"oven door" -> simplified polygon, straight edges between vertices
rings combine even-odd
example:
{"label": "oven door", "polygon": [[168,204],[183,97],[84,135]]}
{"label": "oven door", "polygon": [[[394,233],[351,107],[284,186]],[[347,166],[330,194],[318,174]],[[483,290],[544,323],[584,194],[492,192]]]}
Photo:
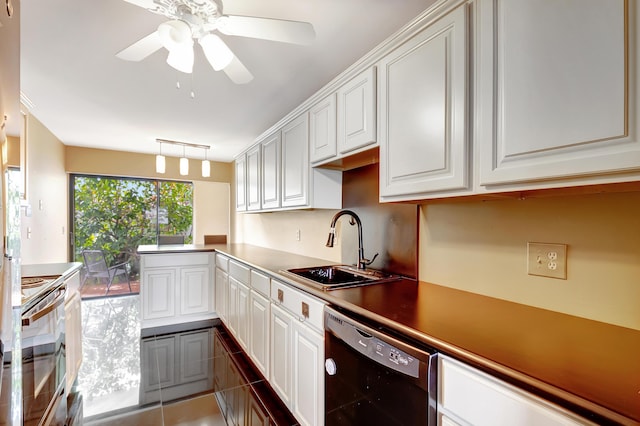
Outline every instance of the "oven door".
{"label": "oven door", "polygon": [[436,354],[427,352],[380,331],[380,328],[373,328],[326,307],[325,320],[325,410],[325,425],[359,425],[378,424],[403,426],[408,425],[436,425],[436,403],[437,369]]}
{"label": "oven door", "polygon": [[48,294],[32,308],[22,314],[22,324],[23,412],[24,425],[64,425],[66,417],[66,399],[64,391],[66,376],[65,336],[64,319],[64,303],[66,288],[62,285]]}

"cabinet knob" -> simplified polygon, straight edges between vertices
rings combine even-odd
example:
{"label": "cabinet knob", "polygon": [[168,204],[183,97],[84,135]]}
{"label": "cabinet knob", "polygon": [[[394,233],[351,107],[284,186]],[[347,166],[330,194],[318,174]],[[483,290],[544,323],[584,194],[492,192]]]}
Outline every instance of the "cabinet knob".
{"label": "cabinet knob", "polygon": [[325,362],[325,369],[328,375],[332,376],[336,374],[337,372],[337,367],[335,362],[333,358],[327,358]]}
{"label": "cabinet knob", "polygon": [[309,306],[307,303],[303,302],[301,302],[301,313],[303,317],[303,318],[308,319],[309,317]]}
{"label": "cabinet knob", "polygon": [[284,293],[282,289],[278,289],[277,292],[277,298],[280,303],[283,303],[284,299]]}

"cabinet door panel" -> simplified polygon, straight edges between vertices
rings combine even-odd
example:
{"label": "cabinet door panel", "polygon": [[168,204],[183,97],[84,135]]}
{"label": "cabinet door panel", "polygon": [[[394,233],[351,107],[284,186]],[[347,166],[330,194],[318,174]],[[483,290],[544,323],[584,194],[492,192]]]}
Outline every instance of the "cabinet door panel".
{"label": "cabinet door panel", "polygon": [[144,286],[140,290],[145,293],[141,298],[143,302],[143,312],[142,316],[144,320],[173,317],[176,311],[175,303],[176,269],[155,269],[145,271],[143,277]]}
{"label": "cabinet door panel", "polygon": [[299,206],[308,204],[309,186],[308,124],[307,114],[306,113],[287,124],[282,130],[282,207],[288,207]]}
{"label": "cabinet door panel", "polygon": [[310,156],[311,162],[315,162],[335,156],[337,153],[336,130],[336,95],[332,94],[311,108],[309,115],[310,139],[310,145],[311,149]]}
{"label": "cabinet door panel", "polygon": [[237,326],[237,337],[241,347],[248,352],[249,332],[250,319],[249,310],[249,289],[246,285],[239,283],[238,286],[238,302],[237,319],[238,317]]}
{"label": "cabinet door panel", "polygon": [[215,291],[215,309],[220,318],[225,322],[227,321],[227,297],[228,279],[228,275],[221,268],[216,268]]}
{"label": "cabinet door panel", "polygon": [[186,334],[179,336],[180,358],[180,363],[179,380],[180,384],[184,384],[201,380],[209,380],[210,374],[210,357],[211,333],[209,330]]}
{"label": "cabinet door panel", "polygon": [[281,180],[281,139],[279,131],[262,142],[262,208],[266,209],[280,208]]}
{"label": "cabinet door panel", "polygon": [[292,370],[291,357],[292,323],[291,317],[281,309],[272,305],[271,310],[271,351],[270,374],[270,383],[283,401],[289,408],[291,405],[291,368]]}
{"label": "cabinet door panel", "polygon": [[180,295],[180,314],[185,315],[203,313],[209,312],[210,308],[210,295],[209,268],[205,267],[197,268],[185,268],[181,269]]}
{"label": "cabinet door panel", "polygon": [[460,189],[468,188],[468,149],[466,113],[467,105],[467,8],[460,7],[426,29],[381,60],[379,64],[380,78],[379,84],[380,102],[380,193],[381,197]]}
{"label": "cabinet door panel", "polygon": [[243,155],[235,159],[236,201],[236,211],[246,211],[247,207],[246,182],[246,157],[247,156]]}
{"label": "cabinet door panel", "polygon": [[264,297],[252,290],[250,294],[250,321],[251,321],[249,341],[249,354],[254,361],[258,369],[265,377],[269,377],[268,373],[269,357],[269,335],[270,313],[270,302]]}
{"label": "cabinet door panel", "polygon": [[246,153],[246,158],[247,188],[246,192],[247,200],[247,210],[259,210],[261,207],[261,199],[260,197],[261,193],[260,170],[261,163],[260,152],[260,145],[255,146]]}
{"label": "cabinet door panel", "polygon": [[300,420],[302,425],[324,425],[324,345],[322,337],[298,322],[294,327],[293,338],[293,405],[292,410],[295,416]]}
{"label": "cabinet door panel", "polygon": [[[564,2],[516,0],[499,0],[479,4],[479,26],[478,137],[480,160],[480,184],[484,185],[574,177],[606,172],[637,170],[640,163],[640,141],[636,132],[637,118],[630,102],[634,97],[630,84],[636,71],[636,52],[629,48],[629,25],[632,20],[625,15],[630,10],[622,0],[568,0]],[[543,22],[545,31],[539,30]]]}
{"label": "cabinet door panel", "polygon": [[376,98],[375,94],[376,80],[376,67],[371,67],[340,88],[337,94],[337,141],[339,152],[343,154],[356,149],[376,142]]}
{"label": "cabinet door panel", "polygon": [[237,337],[238,329],[238,305],[239,289],[240,283],[232,277],[228,277],[227,311],[228,322],[227,325],[232,334]]}

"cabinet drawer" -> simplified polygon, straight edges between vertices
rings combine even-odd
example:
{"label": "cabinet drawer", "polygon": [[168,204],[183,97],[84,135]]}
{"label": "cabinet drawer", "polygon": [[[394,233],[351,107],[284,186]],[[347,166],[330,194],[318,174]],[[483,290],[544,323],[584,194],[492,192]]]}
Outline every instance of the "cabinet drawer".
{"label": "cabinet drawer", "polygon": [[270,293],[270,279],[269,277],[251,269],[251,288],[260,293],[266,297],[269,297]]}
{"label": "cabinet drawer", "polygon": [[321,301],[301,291],[272,279],[271,292],[271,296],[272,302],[279,306],[283,307],[300,320],[319,331],[323,331],[323,312],[324,302]]}
{"label": "cabinet drawer", "polygon": [[216,254],[216,267],[226,272],[228,272],[228,268],[229,258],[220,254]]}
{"label": "cabinet drawer", "polygon": [[177,267],[196,265],[208,265],[210,253],[200,253],[180,254],[172,253],[170,254],[164,254],[144,255],[143,257],[144,267],[150,268],[161,267],[168,267],[179,266]]}
{"label": "cabinet drawer", "polygon": [[238,281],[248,286],[250,282],[250,269],[246,266],[233,260],[229,260],[229,275],[234,278]]}
{"label": "cabinet drawer", "polygon": [[594,424],[585,419],[545,400],[458,361],[441,355],[439,359],[439,378],[438,411],[444,410],[457,418],[474,425],[511,424],[576,425]]}

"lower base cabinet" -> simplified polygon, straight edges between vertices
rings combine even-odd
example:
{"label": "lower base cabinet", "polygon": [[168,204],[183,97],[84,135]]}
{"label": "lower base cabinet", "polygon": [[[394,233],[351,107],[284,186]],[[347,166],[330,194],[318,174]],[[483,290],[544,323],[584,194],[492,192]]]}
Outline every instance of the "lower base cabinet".
{"label": "lower base cabinet", "polygon": [[140,292],[142,328],[161,326],[194,321],[211,319],[216,317],[214,300],[214,253],[198,252],[197,253],[163,254],[155,254],[143,255],[141,259],[141,281]]}
{"label": "lower base cabinet", "polygon": [[439,355],[438,378],[438,411],[439,425],[445,426],[456,425],[552,425],[593,425],[595,424],[545,400],[445,355]]}
{"label": "lower base cabinet", "polygon": [[82,349],[81,298],[79,292],[74,292],[65,302],[65,327],[66,365],[66,378],[65,389],[71,390],[74,383],[78,375],[82,361],[83,354]]}

